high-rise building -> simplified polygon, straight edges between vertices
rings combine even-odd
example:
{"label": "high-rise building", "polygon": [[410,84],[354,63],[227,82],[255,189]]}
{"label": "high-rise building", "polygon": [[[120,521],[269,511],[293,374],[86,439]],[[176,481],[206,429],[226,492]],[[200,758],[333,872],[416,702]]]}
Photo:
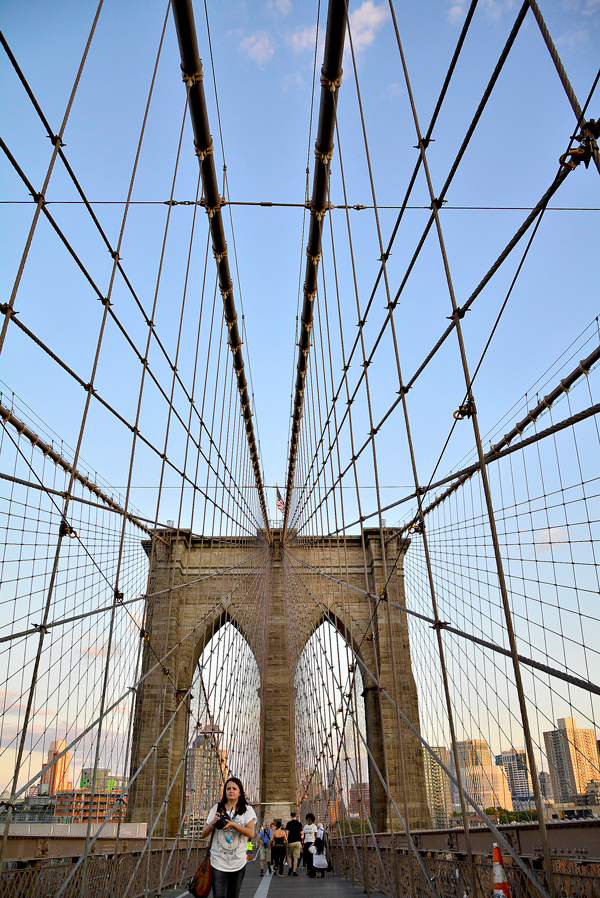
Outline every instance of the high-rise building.
{"label": "high-rise building", "polygon": [[585,793],[589,781],[600,779],[600,761],[595,733],[593,729],[579,729],[574,718],[563,718],[557,720],[558,728],[544,733],[544,737],[554,798],[555,801],[571,801],[575,795]]}
{"label": "high-rise building", "polygon": [[110,815],[111,821],[118,822],[120,816],[124,817],[127,805],[127,795],[116,809],[115,804],[119,798],[118,793],[105,791],[95,791],[92,803],[90,789],[81,789],[56,792],[55,822],[73,823],[86,822],[90,819],[94,822],[100,822],[104,820]]}
{"label": "high-rise building", "polygon": [[492,763],[492,756],[490,748],[484,740],[477,739],[473,740],[469,739],[457,743],[457,750],[461,765],[461,773],[464,789],[483,809],[490,807],[501,807],[507,809],[512,809],[512,800],[507,776],[503,767]]}
{"label": "high-rise building", "polygon": [[[424,764],[427,801],[431,815],[433,827],[437,829],[447,828],[449,824],[449,819],[452,813],[452,803],[450,785],[450,781],[447,775],[428,751],[424,751]],[[445,747],[434,747],[433,750],[446,767],[452,768],[450,753]]]}
{"label": "high-rise building", "polygon": [[[98,767],[96,771],[95,791],[107,791],[108,787],[107,783],[110,773],[110,769]],[[93,780],[94,768],[83,768],[80,777],[80,789],[85,790],[91,790]]]}
{"label": "high-rise building", "polygon": [[349,794],[348,809],[351,814],[370,816],[370,803],[369,782],[362,782],[360,783],[352,783],[349,788]]}
{"label": "high-rise building", "polygon": [[[65,752],[54,764],[48,771],[42,775],[38,789],[39,794],[55,795],[57,791],[68,789],[68,777],[71,758],[70,752]],[[56,758],[66,749],[67,743],[63,740],[58,740],[51,743],[46,763],[49,763]]]}
{"label": "high-rise building", "polygon": [[215,726],[211,717],[211,722],[198,733],[192,746],[188,751],[186,788],[191,797],[188,812],[189,832],[192,833],[202,826],[210,809],[220,798],[223,783],[227,775],[227,751],[218,748],[218,735],[220,731]]}
{"label": "high-rise building", "polygon": [[511,795],[513,801],[527,801],[531,799],[533,795],[533,788],[531,779],[528,768],[527,756],[525,750],[519,751],[514,748],[500,752],[502,753],[496,756],[496,764],[504,768],[507,776]]}
{"label": "high-rise building", "polygon": [[539,770],[538,777],[540,786],[540,790],[543,797],[551,802],[553,799],[553,794],[551,781],[550,776],[548,772],[543,770]]}

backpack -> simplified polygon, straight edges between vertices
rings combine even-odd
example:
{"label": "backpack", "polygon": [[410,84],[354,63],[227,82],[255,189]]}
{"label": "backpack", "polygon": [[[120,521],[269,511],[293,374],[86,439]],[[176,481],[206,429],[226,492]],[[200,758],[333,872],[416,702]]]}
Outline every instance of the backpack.
{"label": "backpack", "polygon": [[262,843],[265,847],[268,847],[270,843],[270,835],[263,826],[259,834],[259,838]]}

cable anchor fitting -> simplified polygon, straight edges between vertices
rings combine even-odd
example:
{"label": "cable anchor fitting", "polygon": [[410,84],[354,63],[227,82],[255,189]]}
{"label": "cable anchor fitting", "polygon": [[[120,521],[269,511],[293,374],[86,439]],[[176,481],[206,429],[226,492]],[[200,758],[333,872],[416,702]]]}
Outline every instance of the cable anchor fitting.
{"label": "cable anchor fitting", "polygon": [[72,528],[67,521],[63,518],[60,524],[59,532],[62,537],[66,536],[72,539],[77,538],[77,531]]}
{"label": "cable anchor fitting", "polygon": [[201,61],[199,67],[194,73],[187,73],[182,69],[182,79],[188,88],[192,88],[193,84],[203,81],[203,69]]}
{"label": "cable anchor fitting", "polygon": [[147,642],[151,641],[150,640],[150,636],[149,631],[141,627],[140,632],[140,638]]}
{"label": "cable anchor fitting", "polygon": [[321,86],[327,88],[333,93],[341,86],[342,80],[343,70],[340,71],[340,75],[335,79],[328,78],[322,70],[321,74],[320,81]]}
{"label": "cable anchor fitting", "polygon": [[206,148],[201,148],[194,144],[195,148],[195,152],[201,164],[204,160],[206,158],[214,153],[214,144],[212,143]]}
{"label": "cable anchor fitting", "polygon": [[469,399],[467,402],[461,405],[458,409],[454,411],[453,416],[455,420],[459,421],[468,418],[472,417],[475,410],[474,404]]}
{"label": "cable anchor fitting", "polygon": [[571,139],[579,142],[579,147],[572,148],[558,158],[561,167],[572,170],[583,162],[587,170],[590,161],[594,153],[598,151],[597,139],[600,135],[600,120],[591,119],[587,122],[582,124],[580,133],[577,135],[573,135]]}
{"label": "cable anchor fitting", "polygon": [[409,534],[422,534],[424,531],[424,526],[422,522],[415,522],[409,529]]}

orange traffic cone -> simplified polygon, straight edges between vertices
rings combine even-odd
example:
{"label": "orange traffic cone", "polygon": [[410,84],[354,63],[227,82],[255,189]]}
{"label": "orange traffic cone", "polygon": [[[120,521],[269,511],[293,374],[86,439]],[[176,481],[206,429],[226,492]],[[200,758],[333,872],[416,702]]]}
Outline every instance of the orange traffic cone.
{"label": "orange traffic cone", "polygon": [[510,890],[503,864],[503,858],[500,848],[497,843],[493,843],[493,858],[494,898],[510,898]]}

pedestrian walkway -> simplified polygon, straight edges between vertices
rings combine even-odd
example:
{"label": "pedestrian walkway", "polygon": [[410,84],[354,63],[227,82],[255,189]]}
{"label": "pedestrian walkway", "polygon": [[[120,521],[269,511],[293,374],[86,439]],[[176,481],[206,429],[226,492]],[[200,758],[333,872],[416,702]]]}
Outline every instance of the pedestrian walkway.
{"label": "pedestrian walkway", "polygon": [[[300,868],[298,877],[287,876],[288,867],[284,868],[284,877],[267,875],[260,877],[260,863],[257,859],[248,864],[241,891],[240,898],[357,898],[365,892],[362,883],[353,884],[330,873],[326,873],[325,878],[310,879],[306,874],[304,868]],[[163,898],[190,898],[187,890],[179,888],[161,892]]]}

